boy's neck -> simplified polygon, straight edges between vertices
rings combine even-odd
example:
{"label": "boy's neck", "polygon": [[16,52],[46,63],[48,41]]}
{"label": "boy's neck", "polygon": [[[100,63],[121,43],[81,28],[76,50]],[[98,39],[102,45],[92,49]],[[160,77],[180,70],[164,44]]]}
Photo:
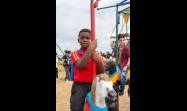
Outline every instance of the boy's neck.
{"label": "boy's neck", "polygon": [[87,48],[82,48],[81,46],[81,50],[86,51]]}

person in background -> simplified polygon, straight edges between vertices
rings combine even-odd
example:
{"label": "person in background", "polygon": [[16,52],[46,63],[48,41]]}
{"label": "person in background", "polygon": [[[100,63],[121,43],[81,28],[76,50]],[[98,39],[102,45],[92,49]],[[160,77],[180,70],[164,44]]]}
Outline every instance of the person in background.
{"label": "person in background", "polygon": [[65,50],[65,55],[63,57],[64,62],[63,65],[65,69],[66,75],[65,79],[66,83],[68,81],[70,81],[70,69],[71,63],[70,62],[69,51],[67,50]]}
{"label": "person in background", "polygon": [[[127,45],[126,47],[125,40],[125,36],[124,34],[120,34],[118,35],[119,49],[119,66],[121,70],[122,74],[121,72],[120,82],[121,80],[121,90],[119,94],[120,95],[122,96],[124,94],[124,90],[126,82],[126,77],[125,77],[127,73],[130,68],[130,49]],[[114,51],[114,57],[116,57],[116,51]]]}

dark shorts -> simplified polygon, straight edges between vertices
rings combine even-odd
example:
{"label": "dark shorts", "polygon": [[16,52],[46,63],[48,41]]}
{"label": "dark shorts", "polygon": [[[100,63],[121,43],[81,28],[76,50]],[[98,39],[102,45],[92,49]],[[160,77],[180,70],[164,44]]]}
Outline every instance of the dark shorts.
{"label": "dark shorts", "polygon": [[71,92],[70,103],[70,107],[71,111],[83,111],[84,106],[85,98],[87,94],[87,93],[91,91],[91,83],[86,83],[74,82],[72,86]]}

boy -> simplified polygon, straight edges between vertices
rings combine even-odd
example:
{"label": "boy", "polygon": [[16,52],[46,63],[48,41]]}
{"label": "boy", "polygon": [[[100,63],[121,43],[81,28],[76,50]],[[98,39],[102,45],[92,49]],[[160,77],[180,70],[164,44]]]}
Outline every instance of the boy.
{"label": "boy", "polygon": [[96,74],[103,73],[104,73],[104,68],[103,63],[101,58],[95,51],[95,50],[97,46],[97,40],[91,41],[91,31],[88,29],[82,29],[79,33],[78,41],[81,47],[79,50],[76,50],[72,52],[71,57],[72,62],[74,65],[74,83],[73,83],[71,91],[70,106],[71,111],[83,111],[84,103],[85,98],[87,93],[91,91],[91,88],[92,82]]}
{"label": "boy", "polygon": [[[126,47],[125,40],[125,36],[124,34],[120,34],[118,35],[119,49],[119,65],[122,73],[121,76],[120,80],[121,82],[121,90],[119,94],[121,97],[124,93],[124,90],[126,82],[125,77],[128,71],[129,69],[130,71],[130,49],[127,45]],[[116,55],[116,51],[114,51],[114,58]]]}

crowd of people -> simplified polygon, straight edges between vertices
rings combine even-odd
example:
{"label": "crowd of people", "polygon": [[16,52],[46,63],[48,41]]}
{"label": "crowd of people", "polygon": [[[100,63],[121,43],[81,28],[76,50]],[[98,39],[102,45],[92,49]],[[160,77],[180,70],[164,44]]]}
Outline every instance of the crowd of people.
{"label": "crowd of people", "polygon": [[[71,91],[70,104],[71,111],[82,111],[84,106],[84,100],[86,95],[91,89],[91,85],[93,80],[93,76],[91,75],[95,75],[105,73],[105,67],[107,62],[112,61],[115,63],[116,59],[116,49],[114,49],[112,53],[108,52],[105,53],[101,52],[97,52],[95,51],[97,47],[97,41],[95,40],[91,41],[91,31],[88,29],[83,29],[79,32],[78,37],[78,42],[80,45],[80,49],[72,51],[68,50],[65,50],[64,53],[65,53],[62,58],[63,62],[63,66],[65,69],[66,74],[65,81],[71,81],[72,79],[70,74],[72,69],[70,68],[73,68],[74,74],[73,83]],[[120,87],[120,91],[119,95],[123,95],[126,81],[125,80],[125,76],[130,68],[130,42],[126,42],[125,38],[125,34],[119,34],[118,36],[119,48],[118,47],[119,62],[120,63],[115,66],[119,66],[119,67],[121,71],[121,75],[120,80],[122,85]],[[117,105],[114,111],[119,111],[119,105]],[[57,70],[57,80],[58,78],[58,68]],[[96,66],[97,67],[93,67],[93,66],[95,62]],[[130,86],[128,90],[129,92],[130,90]],[[70,66],[74,65],[74,67]]]}

